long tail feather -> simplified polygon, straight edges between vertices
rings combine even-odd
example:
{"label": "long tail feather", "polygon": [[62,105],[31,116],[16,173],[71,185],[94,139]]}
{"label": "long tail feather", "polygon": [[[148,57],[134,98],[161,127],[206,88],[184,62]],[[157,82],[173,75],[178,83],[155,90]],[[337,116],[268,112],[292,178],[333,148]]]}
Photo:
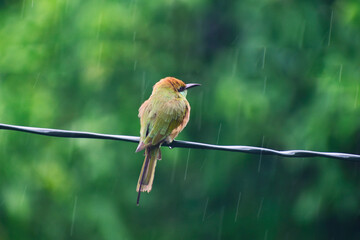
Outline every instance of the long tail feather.
{"label": "long tail feather", "polygon": [[145,149],[145,157],[141,172],[139,178],[137,186],[138,197],[137,200],[137,205],[139,205],[140,197],[141,192],[149,192],[151,191],[153,182],[156,164],[158,159],[159,155],[160,148],[158,147],[149,148],[151,147]]}

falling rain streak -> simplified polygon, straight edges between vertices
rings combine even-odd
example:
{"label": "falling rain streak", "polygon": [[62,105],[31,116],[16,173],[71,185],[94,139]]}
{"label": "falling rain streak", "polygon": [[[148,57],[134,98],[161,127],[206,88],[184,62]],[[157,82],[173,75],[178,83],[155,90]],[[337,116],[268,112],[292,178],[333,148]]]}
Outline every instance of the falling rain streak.
{"label": "falling rain streak", "polygon": [[[240,117],[242,113],[241,103],[239,103],[238,106],[236,114],[235,125],[235,132],[239,132],[239,126],[240,128],[239,120],[240,122]],[[240,135],[236,135],[237,137]]]}
{"label": "falling rain streak", "polygon": [[21,12],[21,18],[25,17],[24,16],[24,13],[26,4],[26,0],[23,0]]}
{"label": "falling rain streak", "polygon": [[77,196],[75,196],[74,206],[72,216],[72,221],[71,225],[70,236],[71,236],[73,235],[74,227],[75,218],[76,214],[77,200]]}
{"label": "falling rain streak", "polygon": [[262,69],[264,69],[265,63],[266,53],[266,49],[267,51],[266,47],[264,47],[263,54],[262,65]]}
{"label": "falling rain streak", "polygon": [[220,123],[218,133],[216,144],[220,143],[219,142],[220,135],[222,126],[222,123]]}
{"label": "falling rain streak", "polygon": [[234,220],[236,223],[238,216],[238,211],[241,198],[241,192],[239,192],[239,194],[238,198],[236,211],[235,216],[235,220]]}
{"label": "falling rain streak", "polygon": [[206,160],[206,157],[200,167],[200,170],[202,170],[205,164]]}
{"label": "falling rain streak", "polygon": [[330,22],[329,31],[328,42],[328,46],[330,46],[331,40],[332,29],[333,19],[333,9],[331,12]]}
{"label": "falling rain streak", "polygon": [[101,58],[102,58],[103,47],[103,43],[101,43],[99,49],[99,51],[97,63],[97,67],[100,67]]}
{"label": "falling rain streak", "polygon": [[101,29],[103,16],[103,13],[101,13],[99,17],[97,30],[96,37],[97,41],[99,38]]}
{"label": "falling rain streak", "polygon": [[341,82],[342,76],[343,65],[341,63],[339,73],[339,82]]}
{"label": "falling rain streak", "polygon": [[299,41],[298,46],[300,47],[298,48],[302,48],[303,47],[304,35],[306,27],[306,21],[303,21],[302,25],[301,26]]}
{"label": "falling rain streak", "polygon": [[26,194],[27,188],[27,184],[24,188],[20,202],[20,205],[22,205]]}
{"label": "falling rain streak", "polygon": [[40,77],[40,73],[38,73],[34,84],[33,87],[34,88],[35,88],[37,84]]}
{"label": "falling rain streak", "polygon": [[356,89],[356,93],[354,105],[354,108],[357,108],[358,95],[359,91],[359,84]]}
{"label": "falling rain streak", "polygon": [[259,207],[257,215],[257,219],[259,219],[261,212],[263,204],[264,198],[265,197],[262,197]]}
{"label": "falling rain streak", "polygon": [[[356,43],[360,30],[356,26],[360,1],[322,1],[320,5],[309,1],[292,1],[290,6],[274,7],[273,1],[248,4],[233,2],[198,4],[188,4],[171,0],[165,3],[130,1],[73,1],[5,0],[0,3],[3,32],[1,56],[5,57],[0,70],[0,122],[89,131],[100,131],[108,134],[29,128],[29,133],[8,131],[0,124],[1,182],[6,183],[0,202],[0,219],[0,236],[24,238],[30,235],[35,239],[53,239],[62,234],[70,238],[112,238],[117,237],[158,238],[162,236],[187,239],[237,239],[241,238],[271,239],[281,236],[290,239],[314,234],[331,238],[345,236],[356,237],[359,217],[356,194],[360,179],[360,156],[331,152],[339,150],[359,153],[360,145],[356,135],[357,123],[356,115],[360,110],[360,83],[357,79],[358,72],[356,54],[360,48]],[[139,142],[138,108],[151,94],[152,83],[168,75],[178,77],[187,82],[200,82],[204,86],[187,93],[192,110],[189,125],[168,150],[168,144],[163,144],[164,161],[159,164],[153,190],[138,208],[135,203],[135,190],[143,157],[132,152]],[[339,180],[330,189],[333,196],[326,200],[328,190],[310,164],[320,169],[332,179]],[[49,169],[69,180],[66,189],[59,187],[59,178],[48,187]],[[33,217],[30,210],[45,207],[40,218],[29,225],[20,223]],[[49,157],[56,156],[54,160],[39,168],[33,164],[39,156]],[[335,140],[326,127],[316,129],[320,121],[325,126],[334,125]],[[304,148],[328,151],[324,153],[300,150],[286,150],[291,147]],[[330,205],[347,209],[346,216],[340,211],[327,211]],[[287,121],[286,128],[272,123],[280,119]],[[339,193],[345,188],[348,194],[345,203]],[[337,226],[329,231],[325,226],[335,220]],[[326,115],[340,116],[336,125]],[[262,149],[258,147],[278,147],[284,150]],[[307,137],[303,129],[307,129],[309,142],[300,142]],[[77,211],[78,193],[82,199]],[[320,142],[313,139],[313,128]],[[8,173],[16,170],[19,174],[12,176]],[[289,138],[293,139],[291,143],[283,144]],[[266,164],[262,169],[262,155]],[[136,136],[123,136],[117,134],[131,134]],[[298,184],[309,175],[304,184]],[[266,123],[258,127],[265,117]],[[57,230],[48,229],[55,224]],[[84,103],[84,96],[91,100]]]}
{"label": "falling rain streak", "polygon": [[202,221],[204,222],[205,220],[205,218],[207,210],[209,200],[209,196],[206,201],[203,215]]}
{"label": "falling rain streak", "polygon": [[189,149],[187,158],[185,172],[184,177],[184,181],[185,181],[187,177],[188,165],[190,155],[191,149]]}
{"label": "falling rain streak", "polygon": [[[258,168],[258,174],[260,172],[262,160],[262,152],[261,150],[260,154]],[[262,147],[263,149],[264,144],[264,140],[265,136],[263,136],[262,141],[261,149]]]}

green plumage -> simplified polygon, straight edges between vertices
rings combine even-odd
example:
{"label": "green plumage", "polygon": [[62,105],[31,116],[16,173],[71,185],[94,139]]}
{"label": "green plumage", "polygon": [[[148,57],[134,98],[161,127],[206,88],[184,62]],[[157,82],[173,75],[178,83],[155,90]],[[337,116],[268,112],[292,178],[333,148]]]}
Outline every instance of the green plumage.
{"label": "green plumage", "polygon": [[[140,141],[136,151],[136,153],[145,149],[145,158],[139,178],[137,186],[137,191],[139,192],[138,201],[139,203],[140,192],[144,191],[151,192],[157,160],[161,159],[161,154],[160,147],[163,142],[171,143],[174,139],[182,130],[186,125],[189,120],[190,112],[190,106],[186,98],[186,86],[184,82],[175,78],[168,77],[161,80],[154,85],[152,94],[149,99],[144,102],[139,109],[139,116],[141,125],[140,134]],[[199,84],[191,84],[191,87]]]}

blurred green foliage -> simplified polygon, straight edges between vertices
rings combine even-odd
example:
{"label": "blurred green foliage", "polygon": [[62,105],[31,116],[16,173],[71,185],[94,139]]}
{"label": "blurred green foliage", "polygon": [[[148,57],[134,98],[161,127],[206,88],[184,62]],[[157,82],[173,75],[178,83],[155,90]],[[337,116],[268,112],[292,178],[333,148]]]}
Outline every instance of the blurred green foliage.
{"label": "blurred green foliage", "polygon": [[[188,82],[200,82],[202,87],[189,91],[188,97],[192,110],[190,122],[178,139],[211,143],[261,146],[278,149],[306,149],[360,154],[360,65],[360,4],[358,0],[283,1],[279,0],[235,1],[206,0],[152,1],[128,0],[59,0],[55,1],[35,0],[10,1],[2,0],[0,6],[0,123],[117,134],[139,135],[138,107],[150,95],[152,85],[162,77],[173,76]],[[0,131],[0,239],[89,239],[349,239],[360,239],[360,180],[358,163],[319,158],[296,159],[199,150],[163,149],[163,161],[158,163],[153,190],[150,194],[143,194],[140,207],[136,206],[136,185],[143,158],[142,154],[135,154],[135,143],[79,139],[60,139],[6,131]]]}

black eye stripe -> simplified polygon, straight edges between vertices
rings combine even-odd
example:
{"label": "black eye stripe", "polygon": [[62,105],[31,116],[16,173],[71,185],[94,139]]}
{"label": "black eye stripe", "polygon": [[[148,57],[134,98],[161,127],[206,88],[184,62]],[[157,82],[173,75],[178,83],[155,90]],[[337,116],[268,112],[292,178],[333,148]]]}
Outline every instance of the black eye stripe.
{"label": "black eye stripe", "polygon": [[186,87],[182,86],[177,90],[180,92],[184,91],[186,89],[184,88]]}

